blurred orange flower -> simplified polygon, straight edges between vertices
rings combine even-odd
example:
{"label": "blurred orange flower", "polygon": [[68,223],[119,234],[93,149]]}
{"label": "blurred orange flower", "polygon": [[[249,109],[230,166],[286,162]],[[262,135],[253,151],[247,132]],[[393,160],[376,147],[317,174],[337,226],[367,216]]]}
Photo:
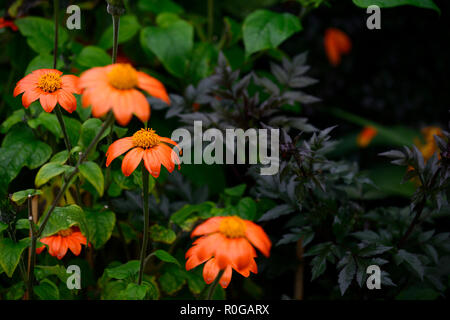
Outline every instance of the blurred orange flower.
{"label": "blurred orange flower", "polygon": [[[81,252],[81,244],[87,245],[87,240],[85,236],[81,233],[78,227],[71,227],[71,228],[64,230],[59,231],[57,234],[47,237],[40,239],[40,243],[41,242],[48,245],[49,250],[49,254],[56,257],[60,260],[64,257],[69,249],[71,250],[74,255],[78,256]],[[35,250],[39,254],[45,249],[45,245]]]}
{"label": "blurred orange flower", "polygon": [[62,76],[62,72],[55,69],[40,69],[34,71],[26,76],[18,82],[14,90],[14,97],[18,96],[19,94],[24,93],[22,97],[22,103],[25,108],[28,108],[32,102],[39,99],[41,105],[46,112],[51,112],[58,102],[67,112],[71,113],[76,110],[77,102],[73,93],[80,94],[79,83],[79,77],[72,75],[66,75]]}
{"label": "blurred orange flower", "polygon": [[2,16],[0,19],[0,29],[8,27],[12,30],[14,31],[18,31],[18,27],[14,24],[14,22],[10,20],[5,20]]}
{"label": "blurred orange flower", "polygon": [[145,96],[138,89],[142,89],[151,95],[164,101],[170,105],[170,99],[163,84],[158,80],[142,72],[137,71],[129,64],[119,63],[102,67],[95,67],[84,72],[80,77],[80,86],[84,90],[82,100],[83,107],[87,107],[92,104],[92,113],[94,117],[100,117],[105,115],[111,108],[119,124],[125,125],[130,122],[133,113],[143,122],[149,121],[150,113],[150,106]]}
{"label": "blurred orange flower", "polygon": [[[416,138],[414,142],[417,147],[422,154],[425,162],[431,158],[435,152],[439,150],[436,142],[434,138],[435,135],[443,137],[443,133],[441,129],[442,128],[430,126],[424,128],[421,130],[425,143],[423,143],[420,139]],[[438,158],[440,158],[440,154],[438,152]]]}
{"label": "blurred orange flower", "polygon": [[341,62],[341,56],[350,52],[352,47],[352,43],[350,39],[347,34],[340,30],[336,28],[328,28],[325,33],[324,42],[325,49],[329,62],[334,66],[338,66]]}
{"label": "blurred orange flower", "polygon": [[120,139],[111,144],[106,153],[107,157],[106,166],[108,167],[113,160],[130,149],[133,148],[125,156],[122,163],[122,171],[125,176],[130,176],[140,163],[142,159],[146,168],[153,177],[158,178],[162,164],[169,172],[173,171],[177,163],[180,170],[180,160],[175,151],[165,143],[174,145],[178,147],[177,143],[170,139],[165,137],[158,136],[153,129],[141,129],[135,133],[132,137],[128,137]]}
{"label": "blurred orange flower", "polygon": [[204,280],[208,284],[212,283],[218,275],[220,270],[225,270],[219,282],[224,289],[230,284],[233,269],[245,277],[249,277],[250,271],[257,274],[257,266],[254,259],[257,255],[253,245],[257,248],[268,258],[270,254],[271,242],[267,235],[261,227],[250,221],[242,219],[236,216],[229,216],[225,217],[214,217],[209,219],[200,225],[192,232],[191,237],[202,236],[193,243],[194,245],[186,252],[186,270],[190,270],[205,262],[203,273]]}
{"label": "blurred orange flower", "polygon": [[362,131],[358,134],[357,139],[357,145],[362,148],[363,148],[367,147],[376,135],[377,135],[378,131],[377,129],[371,126],[365,126]]}

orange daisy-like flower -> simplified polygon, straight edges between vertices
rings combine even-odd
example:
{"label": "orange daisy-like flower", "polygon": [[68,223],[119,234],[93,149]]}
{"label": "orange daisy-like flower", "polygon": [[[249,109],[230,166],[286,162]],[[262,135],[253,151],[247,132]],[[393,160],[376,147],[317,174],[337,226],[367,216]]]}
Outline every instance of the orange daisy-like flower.
{"label": "orange daisy-like flower", "polygon": [[270,255],[271,243],[267,235],[261,227],[250,221],[242,219],[236,216],[228,216],[226,217],[214,217],[209,219],[200,225],[192,232],[191,237],[202,236],[194,242],[194,246],[189,249],[186,254],[186,270],[192,269],[205,262],[203,273],[204,280],[208,284],[212,283],[218,275],[220,270],[225,270],[219,282],[224,289],[230,284],[233,269],[245,277],[249,277],[250,271],[257,274],[257,266],[254,259],[257,255],[253,245],[257,248],[267,257]]}
{"label": "orange daisy-like flower", "polygon": [[[71,250],[74,255],[78,256],[82,250],[81,244],[87,245],[87,240],[85,236],[81,233],[78,227],[72,227],[65,230],[60,231],[56,234],[39,240],[44,244],[48,245],[50,255],[57,257],[60,261],[64,257],[69,249]],[[45,249],[45,245],[35,250],[39,254]]]}
{"label": "orange daisy-like flower", "polygon": [[178,147],[177,143],[168,138],[157,135],[153,129],[141,129],[135,133],[132,137],[128,137],[120,139],[111,144],[106,153],[107,157],[106,164],[107,168],[113,160],[130,149],[132,148],[125,156],[122,163],[122,171],[125,176],[130,176],[140,163],[142,159],[146,168],[152,176],[156,178],[159,176],[161,168],[161,164],[171,173],[174,169],[177,163],[180,170],[180,160],[177,154],[172,148],[164,143],[171,144]]}
{"label": "orange daisy-like flower", "polygon": [[362,131],[358,134],[357,139],[357,145],[362,148],[363,148],[367,147],[376,135],[377,135],[378,131],[377,129],[371,126],[365,126]]}
{"label": "orange daisy-like flower", "polygon": [[170,100],[163,84],[156,79],[142,72],[137,71],[129,64],[119,63],[102,67],[96,67],[88,70],[80,76],[80,85],[84,90],[82,100],[83,107],[92,106],[92,113],[94,117],[100,117],[105,115],[111,108],[119,124],[124,125],[128,124],[132,117],[133,112],[142,122],[148,121],[150,114],[150,106],[145,96],[138,89],[142,89],[151,95],[164,101],[170,105]]}
{"label": "orange daisy-like flower", "polygon": [[340,30],[335,28],[328,28],[325,33],[324,41],[325,49],[329,62],[334,66],[340,65],[341,60],[341,56],[350,52],[352,47],[352,43],[350,39],[347,34]]}
{"label": "orange daisy-like flower", "polygon": [[18,96],[19,94],[24,93],[22,97],[23,107],[28,108],[32,102],[39,99],[41,105],[46,112],[51,112],[58,103],[66,110],[70,113],[76,110],[77,102],[73,93],[79,94],[81,93],[78,86],[79,77],[72,75],[62,75],[62,72],[55,69],[39,69],[29,74],[19,81],[14,90],[14,97]]}

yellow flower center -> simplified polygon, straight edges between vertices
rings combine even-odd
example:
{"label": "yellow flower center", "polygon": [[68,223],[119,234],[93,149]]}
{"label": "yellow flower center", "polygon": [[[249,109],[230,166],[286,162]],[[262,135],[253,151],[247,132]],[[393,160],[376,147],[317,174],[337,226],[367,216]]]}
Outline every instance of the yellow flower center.
{"label": "yellow flower center", "polygon": [[159,144],[160,143],[160,139],[158,135],[156,134],[154,130],[150,129],[142,129],[138,131],[132,136],[134,145],[137,147],[146,148],[150,148],[155,146]]}
{"label": "yellow flower center", "polygon": [[59,231],[58,234],[59,235],[63,237],[65,237],[70,236],[73,232],[71,228],[68,229]]}
{"label": "yellow flower center", "polygon": [[242,219],[236,216],[232,216],[230,217],[224,217],[220,223],[219,230],[222,234],[229,238],[238,238],[245,237],[245,224]]}
{"label": "yellow flower center", "polygon": [[50,93],[52,93],[61,88],[62,83],[60,75],[54,72],[50,72],[41,76],[38,81],[38,85],[37,86],[44,91]]}
{"label": "yellow flower center", "polygon": [[129,64],[123,64],[119,63],[114,65],[108,73],[107,75],[109,83],[115,88],[121,90],[126,90],[131,89],[137,86],[138,80],[137,71]]}

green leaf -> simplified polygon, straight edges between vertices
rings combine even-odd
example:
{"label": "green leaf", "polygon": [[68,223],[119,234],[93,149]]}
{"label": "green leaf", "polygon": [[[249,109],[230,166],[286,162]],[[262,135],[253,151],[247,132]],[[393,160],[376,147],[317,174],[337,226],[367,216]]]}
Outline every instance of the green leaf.
{"label": "green leaf", "polygon": [[157,250],[150,255],[153,255],[155,256],[164,262],[173,263],[181,267],[181,266],[177,259],[175,258],[165,250]]}
{"label": "green leaf", "polygon": [[435,10],[439,13],[441,12],[438,6],[431,0],[353,0],[353,3],[357,6],[362,8],[366,8],[372,5],[376,5],[382,8],[387,8],[408,5]]}
{"label": "green leaf", "polygon": [[161,289],[170,295],[174,294],[182,288],[186,282],[186,272],[177,266],[173,264],[168,264],[163,268],[163,272],[159,279],[159,284],[160,282]]}
{"label": "green leaf", "polygon": [[255,202],[252,198],[248,197],[245,197],[240,200],[237,206],[237,215],[246,220],[254,221],[256,217],[257,213],[257,207]]}
{"label": "green leaf", "polygon": [[138,9],[142,11],[151,12],[157,14],[164,13],[162,12],[167,12],[176,14],[180,14],[184,12],[184,9],[180,6],[174,2],[170,0],[139,0],[138,5]]}
{"label": "green leaf", "polygon": [[71,169],[72,167],[58,163],[50,162],[41,167],[41,168],[38,172],[35,178],[35,183],[36,187],[39,187],[46,183],[53,178],[58,176]]}
{"label": "green leaf", "polygon": [[61,265],[48,266],[38,265],[37,265],[35,269],[35,275],[37,280],[40,281],[51,276],[55,276],[61,281],[65,284],[66,283],[69,276],[65,267]]}
{"label": "green leaf", "polygon": [[30,128],[25,127],[21,125],[22,126],[17,126],[7,134],[3,141],[2,148],[0,148],[0,194],[5,193],[9,184],[18,174],[24,166],[34,169],[46,162],[51,157],[52,149],[48,145],[35,138]]}
{"label": "green leaf", "polygon": [[167,70],[176,77],[182,78],[186,75],[187,66],[194,44],[194,33],[193,26],[183,20],[179,19],[170,24],[166,24],[155,27],[146,27],[141,31],[140,40],[143,48],[157,56]]}
{"label": "green leaf", "polygon": [[244,193],[246,188],[246,184],[243,184],[230,188],[225,189],[224,192],[226,195],[234,197],[241,197]]}
{"label": "green leaf", "polygon": [[58,163],[62,165],[68,160],[69,156],[69,154],[67,150],[62,150],[64,151],[59,152],[53,156],[52,157],[49,162],[52,163]]}
{"label": "green leaf", "polygon": [[[69,205],[64,207],[56,207],[53,212],[48,221],[42,234],[42,237],[50,236],[62,230],[68,229],[73,226],[78,226],[84,235],[88,234],[88,231],[84,212],[79,206],[75,205]],[[45,215],[44,214],[41,218],[42,221]],[[43,222],[40,220],[39,225]]]}
{"label": "green leaf", "polygon": [[311,280],[313,280],[315,279],[325,272],[326,268],[326,254],[321,254],[313,258],[312,262],[311,260],[312,272],[312,276]]}
{"label": "green leaf", "polygon": [[116,221],[115,215],[112,211],[108,210],[99,210],[85,209],[87,225],[89,231],[90,241],[93,245],[95,249],[101,248],[110,238],[112,234]]}
{"label": "green leaf", "polygon": [[125,289],[126,291],[127,286],[126,282],[122,281],[109,281],[103,289],[101,293],[101,299],[104,300],[123,300],[125,299],[124,295]]}
{"label": "green leaf", "polygon": [[2,222],[0,222],[0,233],[7,229],[8,229],[8,225]]}
{"label": "green leaf", "polygon": [[153,241],[158,242],[160,242],[168,244],[172,244],[175,240],[176,239],[176,235],[174,231],[157,224],[155,224],[150,227],[149,233]]}
{"label": "green leaf", "polygon": [[105,50],[101,48],[93,46],[87,46],[80,52],[75,61],[82,66],[90,68],[98,66],[105,66],[111,63],[111,58]]}
{"label": "green leaf", "polygon": [[[118,43],[120,44],[124,43],[128,41],[134,37],[141,27],[136,17],[132,15],[125,15],[120,18],[119,34]],[[112,38],[113,34],[113,26],[111,25],[102,35],[98,44],[99,48],[108,49],[112,48],[113,44]]]}
{"label": "green leaf", "polygon": [[289,13],[277,13],[266,10],[257,10],[245,18],[243,26],[243,37],[247,56],[259,51],[267,49],[272,49],[276,48],[289,37],[302,29],[299,18]]}
{"label": "green leaf", "polygon": [[[21,281],[8,288],[8,289],[6,292],[6,300],[18,300],[23,299],[25,292],[25,285],[23,281]],[[1,267],[0,269],[0,275],[1,273]]]}
{"label": "green leaf", "polygon": [[82,176],[88,180],[95,188],[101,197],[103,195],[104,189],[104,177],[101,169],[96,163],[91,161],[88,161],[83,163],[78,167]]}
{"label": "green leaf", "polygon": [[17,204],[20,205],[24,203],[27,199],[29,195],[34,196],[43,194],[41,190],[31,189],[26,189],[28,190],[24,190],[16,192],[11,196],[11,200]]}
{"label": "green leaf", "polygon": [[217,60],[218,56],[218,52],[217,48],[213,45],[209,43],[197,43],[194,49],[192,54],[192,58],[189,67],[189,74],[191,78],[195,83],[204,78],[210,75],[214,70]]}
{"label": "green leaf", "polygon": [[23,121],[25,117],[25,113],[24,109],[20,109],[13,112],[2,124],[0,128],[0,132],[3,133],[7,133],[10,129],[12,127],[16,124],[21,122]]}
{"label": "green leaf", "polygon": [[134,276],[138,274],[140,266],[140,261],[136,260],[133,260],[126,263],[116,267],[110,268],[106,268],[105,271],[106,275],[111,278],[121,280],[134,277]]}
{"label": "green leaf", "polygon": [[186,205],[176,212],[170,217],[170,220],[177,224],[185,231],[189,231],[196,219],[188,221],[187,220],[192,218],[192,217],[196,212],[195,218],[200,219],[199,215],[205,215],[204,218],[206,218],[208,213],[216,206],[214,202],[205,202],[200,204],[194,205]]}
{"label": "green leaf", "polygon": [[[39,53],[49,53],[53,50],[54,44],[54,40],[55,26],[53,21],[39,17],[31,17],[31,16],[15,20],[15,23],[19,29],[22,35],[23,35],[27,38],[27,42],[31,48],[35,51]],[[68,39],[68,35],[65,28],[61,27],[58,30],[59,44],[59,48],[63,48],[64,44]]]}
{"label": "green leaf", "polygon": [[29,230],[30,228],[30,221],[27,219],[18,219],[16,223],[15,228],[17,230]]}
{"label": "green leaf", "polygon": [[125,291],[125,296],[126,300],[142,300],[144,299],[149,288],[149,287],[145,282],[141,285],[140,285],[133,283],[129,283]]}
{"label": "green leaf", "polygon": [[[97,134],[100,130],[102,125],[102,121],[98,119],[89,119],[83,123],[81,127],[81,130],[78,142],[78,145],[86,149]],[[100,140],[104,138],[109,134],[110,130],[106,130],[104,134],[102,136]]]}
{"label": "green leaf", "polygon": [[18,264],[23,251],[30,245],[30,239],[28,238],[23,239],[16,243],[12,240],[8,238],[0,239],[0,265],[1,267],[7,275],[7,276],[11,278]]}
{"label": "green leaf", "polygon": [[57,286],[53,282],[48,279],[45,279],[40,282],[40,284],[34,287],[34,293],[42,300],[59,300],[60,295],[59,294],[59,290]]}
{"label": "green leaf", "polygon": [[[52,69],[54,61],[53,60],[53,55],[46,53],[42,53],[32,59],[28,65],[25,72],[26,75],[32,72],[33,71],[40,69]],[[61,69],[64,65],[64,63],[61,59],[57,59],[57,69]]]}
{"label": "green leaf", "polygon": [[200,268],[198,268],[192,271],[186,272],[186,276],[189,289],[192,293],[196,294],[200,294],[204,289],[206,285],[201,273]]}

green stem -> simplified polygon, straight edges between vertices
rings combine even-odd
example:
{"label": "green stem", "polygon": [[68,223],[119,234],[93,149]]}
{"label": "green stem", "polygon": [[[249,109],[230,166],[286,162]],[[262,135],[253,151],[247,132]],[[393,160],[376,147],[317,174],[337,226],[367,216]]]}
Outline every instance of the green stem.
{"label": "green stem", "polygon": [[55,112],[60,126],[62,131],[66,148],[69,154],[69,165],[72,165],[71,153],[72,147],[70,142],[65,124],[61,110],[61,108],[58,104],[55,109]]}
{"label": "green stem", "polygon": [[30,226],[31,240],[30,257],[28,274],[27,281],[27,285],[28,299],[32,300],[33,296],[34,273],[35,262],[36,260],[36,247],[37,239],[35,225],[32,212],[32,197],[30,194],[28,197],[28,215]]}
{"label": "green stem", "polygon": [[212,41],[213,34],[214,28],[214,0],[208,0],[207,6],[208,10],[208,37],[209,41]]}
{"label": "green stem", "polygon": [[100,130],[91,142],[84,153],[80,153],[78,161],[72,172],[66,180],[65,180],[64,184],[55,198],[52,203],[52,204],[44,218],[42,224],[41,224],[37,233],[37,239],[41,236],[50,217],[60,200],[64,195],[72,180],[78,172],[80,164],[84,161],[103,135],[106,130],[111,127],[114,122],[114,117],[112,112],[110,111],[107,116],[107,117]]}
{"label": "green stem", "polygon": [[222,271],[221,269],[213,283],[210,286],[207,295],[206,300],[212,300],[212,298],[218,283],[219,283],[220,279],[222,276],[225,270],[224,268]]}
{"label": "green stem", "polygon": [[54,45],[54,52],[53,67],[55,70],[57,66],[57,62],[58,44],[58,31],[59,27],[58,20],[59,0],[54,0],[54,20],[55,26]]}
{"label": "green stem", "polygon": [[116,15],[112,15],[113,25],[113,45],[112,58],[112,62],[113,64],[116,63],[117,59],[118,44],[118,40],[120,21],[120,16]]}
{"label": "green stem", "polygon": [[142,171],[143,193],[143,203],[144,225],[144,230],[143,241],[141,249],[140,260],[140,268],[138,281],[138,285],[142,284],[144,270],[145,266],[146,254],[148,245],[149,229],[150,218],[149,215],[149,200],[148,202],[149,194],[149,173],[143,164],[142,167]]}
{"label": "green stem", "polygon": [[[112,15],[113,23],[113,42],[112,63],[116,63],[117,59],[118,44],[118,40],[120,21],[120,16],[116,15]],[[106,195],[107,195],[111,180],[111,168],[109,165],[106,169],[105,184]],[[113,131],[112,129],[108,137],[108,142],[109,146],[112,142],[113,138]]]}

